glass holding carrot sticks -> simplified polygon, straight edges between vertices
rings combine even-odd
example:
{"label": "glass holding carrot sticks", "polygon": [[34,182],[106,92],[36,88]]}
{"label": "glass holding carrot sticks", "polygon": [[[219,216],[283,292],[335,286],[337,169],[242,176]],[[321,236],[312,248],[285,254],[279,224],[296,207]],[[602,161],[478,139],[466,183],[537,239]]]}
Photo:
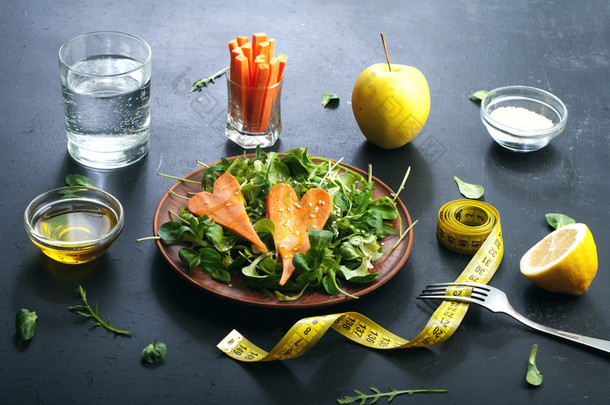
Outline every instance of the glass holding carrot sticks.
{"label": "glass holding carrot sticks", "polygon": [[276,142],[282,129],[281,122],[280,104],[283,79],[283,73],[287,59],[286,55],[280,54],[276,56],[274,52],[275,40],[269,39],[262,32],[252,35],[252,42],[246,37],[238,37],[229,43],[229,49],[231,53],[231,61],[229,73],[227,77],[228,103],[228,113],[225,133],[227,137],[242,147],[248,149],[258,146],[265,147],[270,147]]}

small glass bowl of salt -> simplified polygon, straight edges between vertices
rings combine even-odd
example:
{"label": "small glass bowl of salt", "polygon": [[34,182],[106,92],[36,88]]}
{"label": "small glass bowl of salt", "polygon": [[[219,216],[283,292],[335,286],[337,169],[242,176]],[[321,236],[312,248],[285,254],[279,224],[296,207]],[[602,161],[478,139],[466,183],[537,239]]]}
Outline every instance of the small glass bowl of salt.
{"label": "small glass bowl of salt", "polygon": [[528,86],[508,86],[495,89],[486,94],[481,102],[480,109],[481,118],[489,133],[496,142],[507,149],[518,152],[531,152],[545,147],[550,141],[564,130],[568,115],[567,107],[558,97],[546,91]]}

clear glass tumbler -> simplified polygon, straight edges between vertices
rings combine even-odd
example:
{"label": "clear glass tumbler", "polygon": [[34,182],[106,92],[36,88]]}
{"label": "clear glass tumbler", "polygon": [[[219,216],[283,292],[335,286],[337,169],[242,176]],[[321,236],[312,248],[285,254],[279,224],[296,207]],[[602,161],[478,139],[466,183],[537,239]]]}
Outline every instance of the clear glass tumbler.
{"label": "clear glass tumbler", "polygon": [[251,149],[259,146],[264,148],[273,146],[277,140],[282,130],[280,104],[283,79],[271,87],[248,87],[242,86],[230,79],[230,75],[227,74],[228,112],[225,133],[227,137],[244,149]]}
{"label": "clear glass tumbler", "polygon": [[143,39],[122,32],[101,31],[89,33],[73,38],[62,45],[59,51],[59,60],[69,154],[77,161],[84,165],[102,169],[112,169],[126,166],[139,160],[146,155],[149,149],[150,127],[150,106],[151,48]]}

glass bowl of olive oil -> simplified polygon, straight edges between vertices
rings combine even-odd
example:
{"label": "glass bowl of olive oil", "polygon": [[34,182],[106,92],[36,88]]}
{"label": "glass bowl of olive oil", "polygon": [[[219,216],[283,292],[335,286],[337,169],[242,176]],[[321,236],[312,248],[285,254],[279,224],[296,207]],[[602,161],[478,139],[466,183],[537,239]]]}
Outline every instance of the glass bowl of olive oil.
{"label": "glass bowl of olive oil", "polygon": [[122,231],[124,223],[124,212],[121,204],[114,196],[97,188],[76,186],[70,186],[54,189],[46,192],[33,199],[24,212],[25,229],[30,239],[46,255],[59,262],[69,264],[77,264],[89,262],[103,255]]}

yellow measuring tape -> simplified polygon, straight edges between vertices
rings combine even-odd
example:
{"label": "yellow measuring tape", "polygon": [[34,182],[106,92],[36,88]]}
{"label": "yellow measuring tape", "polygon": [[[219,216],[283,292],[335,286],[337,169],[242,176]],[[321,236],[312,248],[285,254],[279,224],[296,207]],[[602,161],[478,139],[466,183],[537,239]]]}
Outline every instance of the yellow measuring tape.
{"label": "yellow measuring tape", "polygon": [[[283,360],[295,358],[305,353],[316,344],[330,327],[347,338],[364,346],[376,349],[393,349],[432,346],[446,341],[456,330],[467,312],[468,304],[455,301],[443,301],[431,317],[424,329],[414,339],[406,340],[388,331],[365,316],[355,312],[349,312],[305,318],[294,324],[275,347],[268,352],[258,347],[245,338],[236,330],[232,331],[216,346],[233,359],[248,362]],[[437,237],[440,243],[452,250],[463,253],[474,253],[473,257],[456,281],[465,281],[487,283],[492,277],[499,265],[503,255],[503,242],[498,211],[490,205],[476,200],[458,200],[446,204],[439,210]]]}

